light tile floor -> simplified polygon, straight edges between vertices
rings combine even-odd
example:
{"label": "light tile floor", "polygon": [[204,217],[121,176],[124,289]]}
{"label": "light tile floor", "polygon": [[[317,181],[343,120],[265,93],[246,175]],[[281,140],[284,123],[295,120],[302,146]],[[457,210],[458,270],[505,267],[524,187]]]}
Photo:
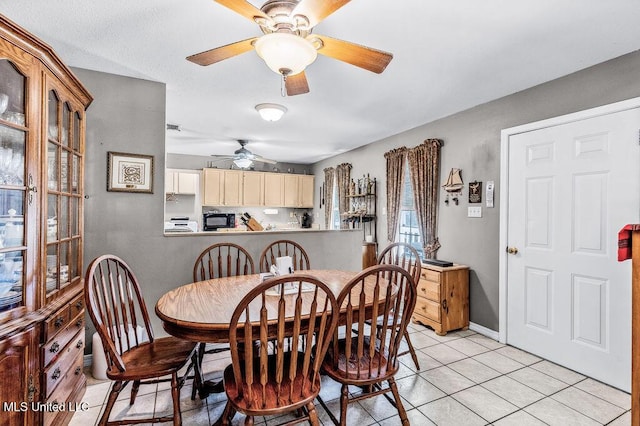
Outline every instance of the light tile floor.
{"label": "light tile floor", "polygon": [[[445,336],[437,336],[431,329],[411,324],[411,337],[418,354],[421,369],[417,372],[409,355],[402,357],[402,366],[396,377],[400,395],[412,425],[494,425],[498,426],[559,425],[631,425],[631,395],[512,347],[507,346],[469,330],[449,333]],[[171,398],[168,383],[156,385],[142,386],[134,407],[128,405],[129,388],[123,392],[112,413],[111,420],[123,416],[148,416],[152,413],[171,414]],[[348,425],[401,425],[396,409],[382,396],[350,404],[348,412]],[[224,394],[211,395],[205,400],[190,401],[191,385],[189,381],[183,388],[181,405],[184,425],[209,425],[220,416],[225,404]],[[88,373],[89,383],[84,399],[90,409],[75,414],[70,425],[95,425],[104,406],[111,382],[95,381]],[[340,385],[325,377],[323,381],[321,395],[335,415],[339,412]],[[229,363],[228,352],[205,358],[204,367],[208,378],[220,377],[222,369]],[[269,425],[281,423],[285,418],[258,418],[256,424]],[[320,404],[316,404],[321,422],[326,425],[332,423]],[[245,423],[241,415],[236,415],[233,425]]]}

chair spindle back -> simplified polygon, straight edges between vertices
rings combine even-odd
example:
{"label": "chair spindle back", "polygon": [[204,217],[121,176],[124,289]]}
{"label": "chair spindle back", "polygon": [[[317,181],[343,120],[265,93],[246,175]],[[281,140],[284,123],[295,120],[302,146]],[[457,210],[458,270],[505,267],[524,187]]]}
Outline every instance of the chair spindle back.
{"label": "chair spindle back", "polygon": [[[330,350],[334,368],[345,371],[347,377],[357,380],[384,379],[393,375],[398,369],[398,351],[407,325],[416,302],[416,291],[411,275],[404,268],[394,265],[385,264],[373,266],[364,270],[351,280],[338,297],[338,304],[344,312],[346,326],[338,327],[334,333],[334,343],[339,341],[339,329],[344,330],[343,347],[335,343]],[[382,321],[369,321],[374,318],[382,318]],[[380,303],[372,303],[376,299]]]}
{"label": "chair spindle back", "polygon": [[[153,342],[154,338],[148,312],[137,280],[132,270],[122,259],[113,255],[103,255],[93,260],[87,270],[85,278],[85,298],[89,313],[103,344],[108,364],[117,367],[119,371],[124,372],[126,368],[121,356],[126,351],[146,342]],[[139,332],[139,327],[143,327],[147,337]]]}
{"label": "chair spindle back", "polygon": [[422,267],[419,255],[416,249],[407,243],[401,242],[397,242],[389,245],[382,251],[378,257],[378,264],[390,264],[399,266],[408,271],[411,275],[414,281],[414,285],[417,285],[420,278],[421,268]]}
{"label": "chair spindle back", "polygon": [[231,243],[217,243],[206,248],[199,256],[194,265],[193,272],[193,278],[194,282],[217,278],[244,275],[255,274],[254,262],[250,254],[241,246]]}
{"label": "chair spindle back", "polygon": [[322,281],[307,275],[272,278],[262,283],[243,298],[234,311],[230,324],[230,345],[236,392],[256,409],[265,407],[268,398],[273,398],[273,389],[280,407],[295,404],[319,391],[320,381],[320,367],[338,319],[338,307],[336,299],[329,288]]}
{"label": "chair spindle back", "polygon": [[309,259],[307,254],[303,247],[294,241],[286,240],[279,240],[273,242],[262,251],[259,262],[260,272],[269,272],[271,265],[276,264],[276,258],[286,256],[291,256],[294,270],[298,271],[311,269]]}

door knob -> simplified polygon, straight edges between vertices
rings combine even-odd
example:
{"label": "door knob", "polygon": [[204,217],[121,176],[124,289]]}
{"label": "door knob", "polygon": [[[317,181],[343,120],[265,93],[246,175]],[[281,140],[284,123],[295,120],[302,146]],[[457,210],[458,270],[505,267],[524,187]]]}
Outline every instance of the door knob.
{"label": "door knob", "polygon": [[518,249],[515,247],[507,247],[506,251],[507,251],[508,254],[510,254],[514,255],[518,253]]}

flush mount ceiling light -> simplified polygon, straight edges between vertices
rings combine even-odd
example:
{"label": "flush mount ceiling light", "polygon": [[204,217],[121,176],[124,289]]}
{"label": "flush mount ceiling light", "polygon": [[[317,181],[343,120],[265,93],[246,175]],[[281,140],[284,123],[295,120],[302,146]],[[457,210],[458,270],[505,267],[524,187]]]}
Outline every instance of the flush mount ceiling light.
{"label": "flush mount ceiling light", "polygon": [[285,32],[275,32],[264,35],[255,41],[254,47],[257,53],[265,62],[270,69],[279,74],[286,76],[299,74],[309,65],[315,61],[317,57],[317,50],[311,42],[304,38],[294,34]]}
{"label": "flush mount ceiling light", "polygon": [[239,159],[235,159],[233,162],[237,167],[242,169],[249,168],[253,163],[254,162],[250,159],[246,158],[237,158]]}
{"label": "flush mount ceiling light", "polygon": [[263,120],[268,121],[274,122],[280,120],[284,114],[287,110],[287,108],[281,105],[272,103],[262,103],[255,106],[255,108],[258,112]]}

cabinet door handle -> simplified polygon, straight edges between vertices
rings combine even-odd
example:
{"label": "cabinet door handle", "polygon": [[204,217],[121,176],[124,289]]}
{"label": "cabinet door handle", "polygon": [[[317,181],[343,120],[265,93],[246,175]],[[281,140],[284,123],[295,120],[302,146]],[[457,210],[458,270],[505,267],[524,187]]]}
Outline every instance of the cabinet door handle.
{"label": "cabinet door handle", "polygon": [[29,193],[28,200],[29,205],[31,205],[33,201],[33,194],[37,192],[37,188],[33,183],[33,178],[31,172],[28,177],[28,184],[27,189]]}
{"label": "cabinet door handle", "polygon": [[56,340],[51,346],[49,350],[49,352],[53,353],[57,353],[59,351],[60,347],[59,343]]}

